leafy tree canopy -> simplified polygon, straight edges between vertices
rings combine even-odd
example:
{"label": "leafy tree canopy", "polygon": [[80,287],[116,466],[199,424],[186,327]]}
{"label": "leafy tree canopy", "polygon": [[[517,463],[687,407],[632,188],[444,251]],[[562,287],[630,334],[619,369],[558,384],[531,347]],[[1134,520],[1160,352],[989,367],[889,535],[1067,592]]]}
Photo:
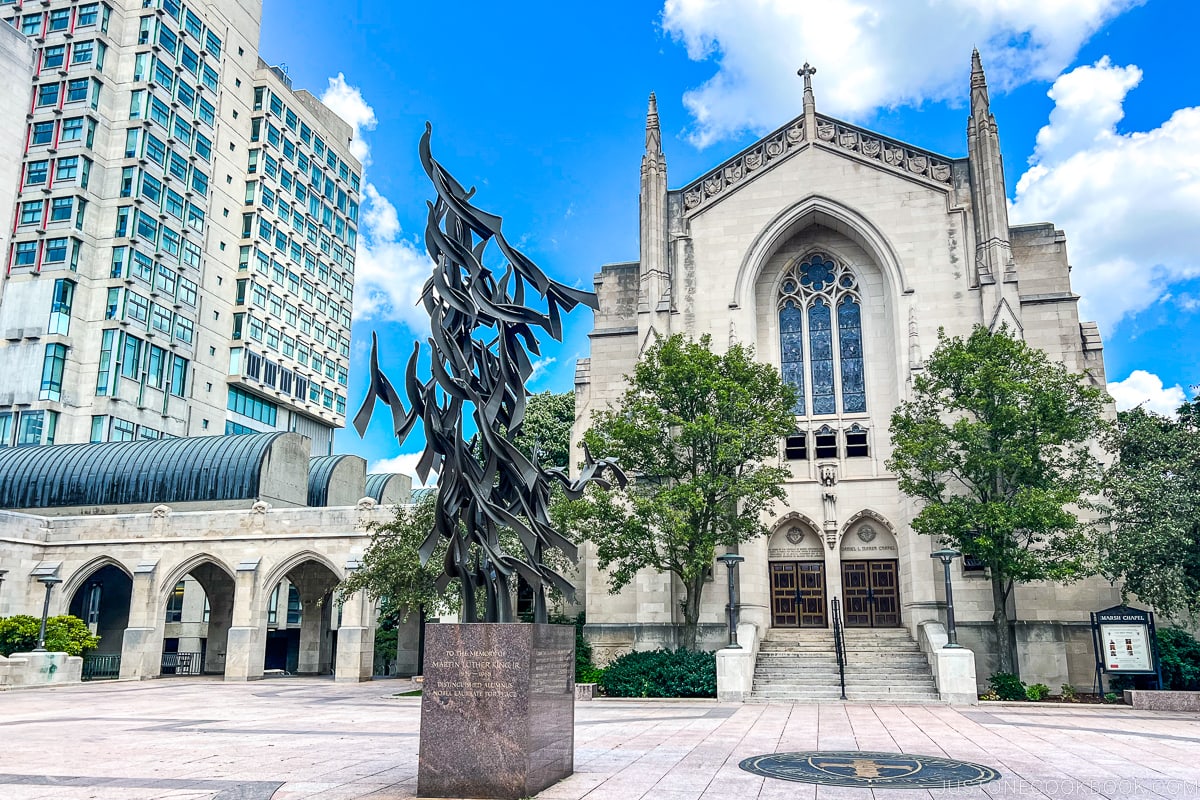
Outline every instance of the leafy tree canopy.
{"label": "leafy tree canopy", "polygon": [[381,616],[403,622],[413,612],[423,610],[428,614],[456,613],[458,609],[458,593],[438,587],[438,582],[446,550],[445,541],[441,542],[426,566],[420,563],[419,548],[433,528],[436,493],[427,491],[418,494],[414,505],[397,507],[395,519],[374,528],[371,541],[363,555],[360,569],[352,573],[338,588],[342,597],[364,590],[371,598],[382,601]]}
{"label": "leafy tree canopy", "polygon": [[1095,443],[1105,426],[1102,414],[1104,393],[1002,328],[994,333],[978,325],[968,338],[940,336],[940,344],[914,380],[912,398],[899,404],[890,421],[893,453],[887,467],[898,476],[900,490],[922,503],[912,527],[984,562],[991,573],[994,608],[993,620],[1000,649],[1000,672],[1016,672],[1007,607],[1015,583],[1042,580],[1073,580],[1089,573],[1089,537],[1073,510],[1099,489],[1102,470]]}
{"label": "leafy tree canopy", "polygon": [[1177,419],[1162,416],[1138,407],[1121,413],[1108,443],[1117,457],[1107,475],[1105,491],[1111,525],[1101,540],[1103,572],[1112,579],[1121,581],[1125,594],[1132,594],[1164,613],[1194,618],[1200,615],[1200,395],[1180,408]]}
{"label": "leafy tree canopy", "polygon": [[539,463],[543,467],[567,467],[569,462],[571,430],[575,419],[575,396],[572,392],[554,393],[546,392],[530,395],[527,399],[526,415],[520,433],[516,438],[516,444],[524,452],[531,455],[536,448]]}
{"label": "leafy tree canopy", "polygon": [[721,356],[713,352],[707,335],[697,343],[677,334],[650,347],[627,380],[629,387],[614,408],[593,414],[593,425],[583,438],[595,457],[615,456],[632,479],[626,489],[590,493],[582,500],[567,505],[567,523],[593,543],[600,568],[607,570],[613,593],[631,582],[639,570],[649,568],[674,575],[684,586],[683,646],[694,650],[701,596],[707,571],[713,566],[717,547],[733,546],[766,533],[759,517],[784,496],[783,485],[789,470],[778,465],[779,439],[793,432],[795,393],[773,366],[755,361],[753,350],[736,344]]}

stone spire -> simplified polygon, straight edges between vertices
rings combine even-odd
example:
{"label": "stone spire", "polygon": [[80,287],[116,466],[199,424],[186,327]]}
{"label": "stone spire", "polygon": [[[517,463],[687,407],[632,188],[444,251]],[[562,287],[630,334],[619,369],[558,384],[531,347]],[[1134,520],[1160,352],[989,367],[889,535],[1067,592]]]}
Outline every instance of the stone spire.
{"label": "stone spire", "polygon": [[968,125],[968,156],[975,236],[977,282],[979,283],[984,322],[994,328],[1002,321],[1020,331],[1020,307],[1016,267],[1011,248],[1005,179],[996,119],[991,112],[986,80],[979,53],[976,49],[972,55],[971,90],[971,113]]}
{"label": "stone spire", "polygon": [[639,340],[644,348],[659,336],[667,334],[671,295],[671,282],[668,253],[667,216],[668,212],[666,162],[662,147],[661,130],[655,93],[649,95],[645,132],[645,149],[641,164],[640,199],[640,241]]}
{"label": "stone spire", "polygon": [[973,118],[990,115],[990,104],[986,79],[978,50],[974,49],[972,54],[971,89],[971,113]]}
{"label": "stone spire", "polygon": [[807,140],[814,141],[816,125],[815,118],[815,98],[812,86],[812,77],[818,70],[806,61],[802,68],[796,73],[803,78],[804,83],[803,106]]}
{"label": "stone spire", "polygon": [[658,155],[662,154],[661,133],[656,97],[652,91],[649,97],[646,125],[645,145],[646,153]]}

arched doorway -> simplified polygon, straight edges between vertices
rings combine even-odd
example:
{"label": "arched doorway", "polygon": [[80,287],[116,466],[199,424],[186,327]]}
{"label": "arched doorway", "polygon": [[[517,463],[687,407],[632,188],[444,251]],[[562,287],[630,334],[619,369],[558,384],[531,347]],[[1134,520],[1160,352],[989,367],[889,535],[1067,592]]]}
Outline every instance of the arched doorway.
{"label": "arched doorway", "polygon": [[333,591],[341,580],[328,565],[314,558],[301,561],[290,568],[271,588],[266,607],[267,629],[264,657],[264,670],[303,675],[332,675],[336,658],[337,612]]}
{"label": "arched doorway", "polygon": [[[70,597],[68,613],[84,621],[92,632],[101,638],[97,648],[89,653],[90,657],[100,656],[119,657],[122,651],[123,636],[129,621],[132,590],[132,578],[122,567],[111,561],[89,568],[70,583],[76,588]],[[112,666],[119,668],[119,662],[115,662],[108,670],[113,671]]]}
{"label": "arched doorway", "polygon": [[768,563],[771,598],[772,628],[825,628],[828,624],[827,586],[823,549],[820,535],[814,523],[800,514],[792,513],[779,522],[768,543]]}
{"label": "arched doorway", "polygon": [[223,675],[225,671],[229,631],[232,624],[235,592],[236,588],[233,576],[215,561],[203,560],[165,588],[163,641],[161,671],[165,675]]}
{"label": "arched doorway", "polygon": [[844,619],[846,627],[899,627],[900,621],[898,549],[897,541],[886,521],[873,515],[859,515],[846,528],[842,536],[840,552]]}

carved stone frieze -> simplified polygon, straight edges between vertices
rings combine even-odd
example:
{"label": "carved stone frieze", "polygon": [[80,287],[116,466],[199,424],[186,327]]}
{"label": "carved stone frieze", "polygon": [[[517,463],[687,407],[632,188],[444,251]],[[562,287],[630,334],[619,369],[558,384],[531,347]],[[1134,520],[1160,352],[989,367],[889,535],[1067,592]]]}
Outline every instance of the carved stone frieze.
{"label": "carved stone frieze", "polygon": [[893,168],[924,177],[939,183],[951,184],[952,167],[949,162],[935,155],[906,146],[871,133],[830,119],[817,118],[817,138],[840,148],[856,152]]}
{"label": "carved stone frieze", "polygon": [[691,212],[743,181],[749,173],[760,170],[800,148],[807,141],[803,119],[799,119],[769,135],[761,143],[731,159],[683,189],[684,210]]}

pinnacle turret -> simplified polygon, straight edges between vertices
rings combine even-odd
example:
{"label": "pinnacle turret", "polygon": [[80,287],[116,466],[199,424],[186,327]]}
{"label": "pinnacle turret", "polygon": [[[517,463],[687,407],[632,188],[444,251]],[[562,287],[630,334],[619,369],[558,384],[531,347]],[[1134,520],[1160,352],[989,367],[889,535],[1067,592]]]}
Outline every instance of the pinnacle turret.
{"label": "pinnacle turret", "polygon": [[656,97],[653,92],[649,96],[646,126],[646,153],[651,154],[662,154],[661,133]]}
{"label": "pinnacle turret", "polygon": [[974,49],[972,54],[971,89],[971,118],[978,120],[990,116],[990,103],[985,73],[982,66],[979,50]]}

